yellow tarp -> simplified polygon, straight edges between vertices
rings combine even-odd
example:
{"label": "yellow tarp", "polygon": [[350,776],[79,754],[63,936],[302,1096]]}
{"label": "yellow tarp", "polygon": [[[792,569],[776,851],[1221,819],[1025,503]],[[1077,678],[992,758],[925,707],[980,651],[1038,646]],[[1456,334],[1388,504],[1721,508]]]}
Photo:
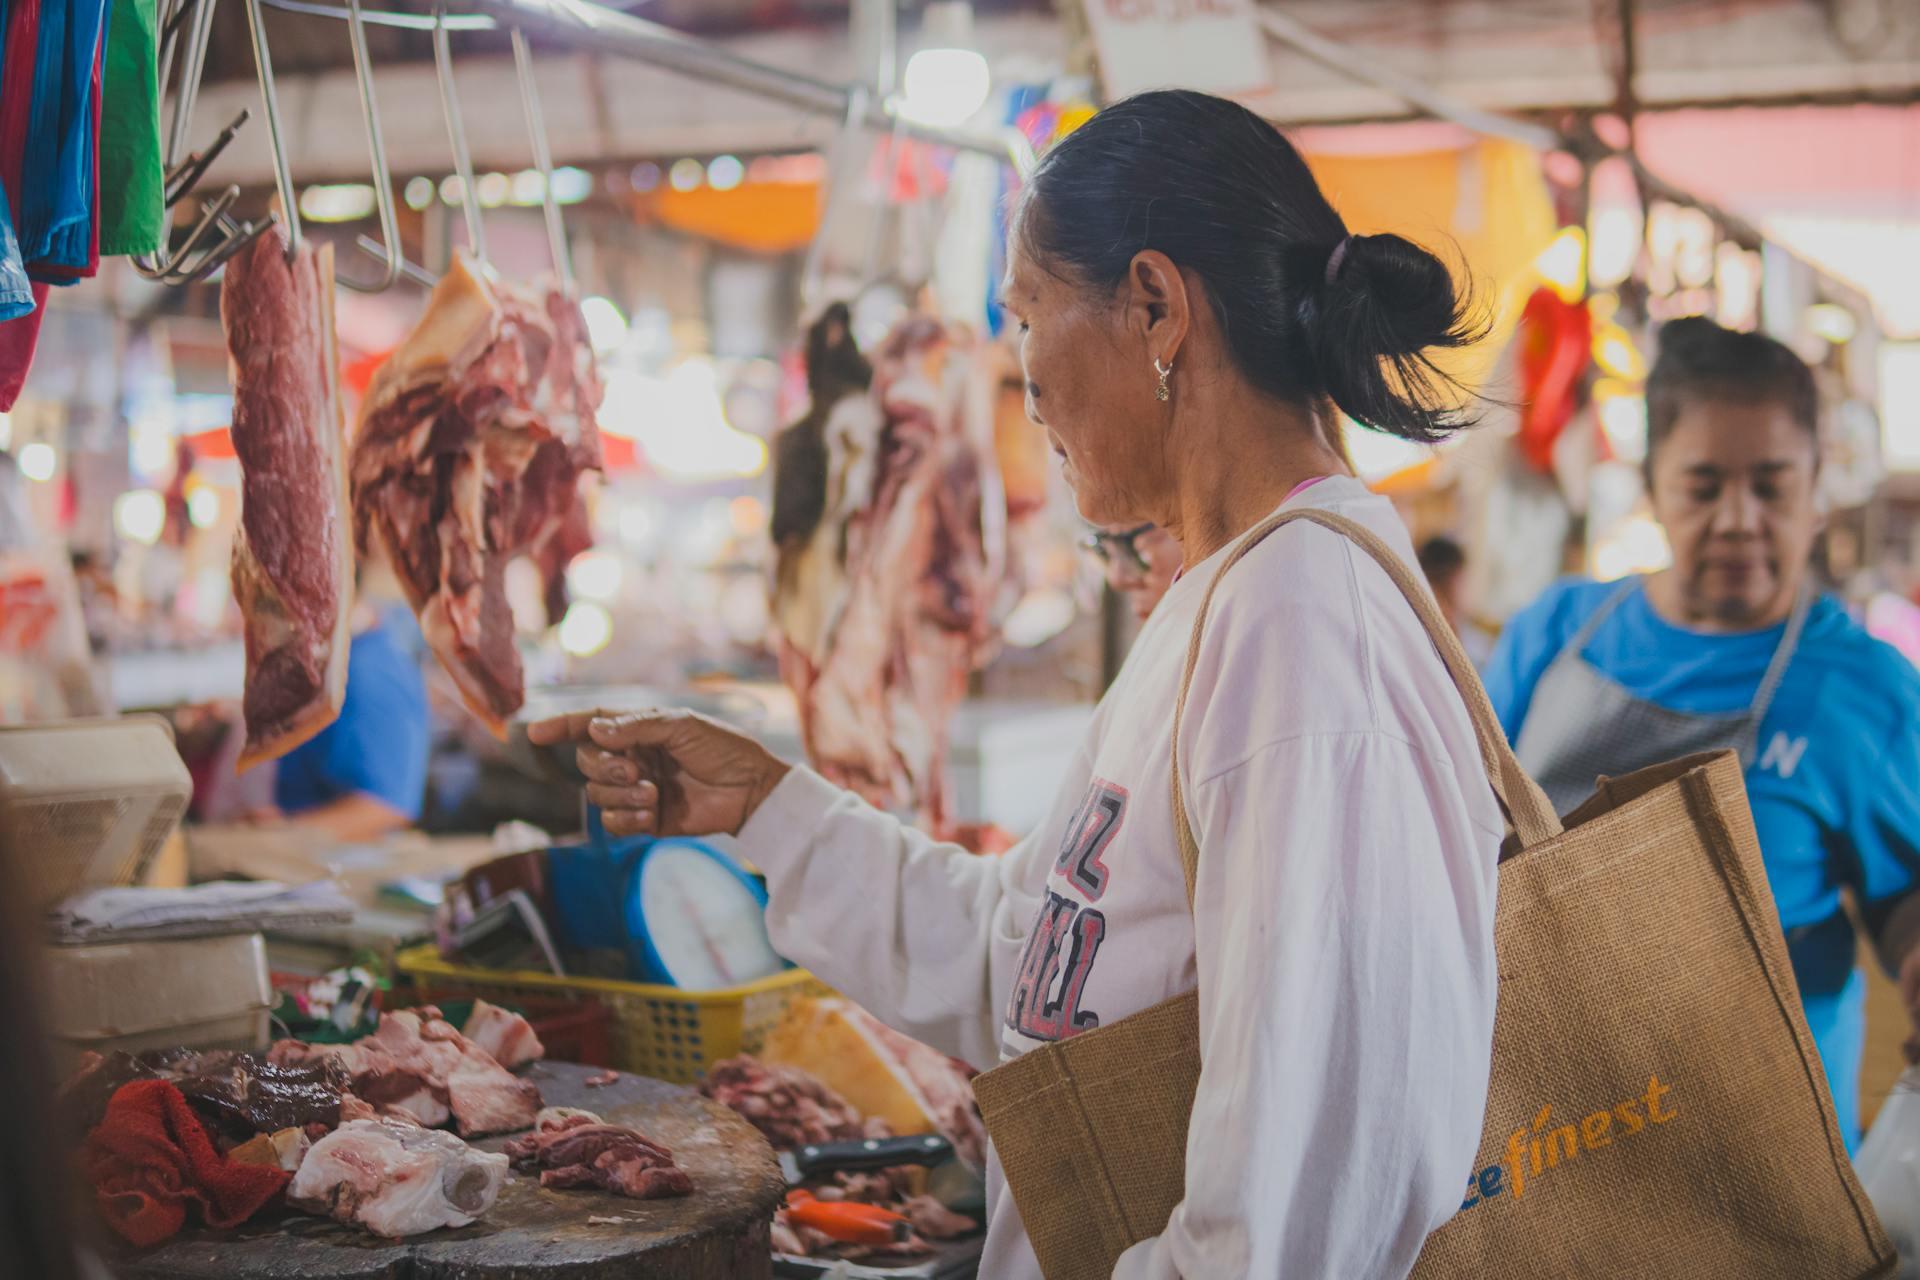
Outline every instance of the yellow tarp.
{"label": "yellow tarp", "polygon": [[1478,292],[1496,311],[1493,332],[1473,349],[1442,361],[1444,367],[1470,385],[1479,385],[1503,347],[1535,282],[1530,266],[1558,229],[1537,152],[1512,141],[1483,139],[1459,148],[1397,154],[1337,154],[1309,151],[1306,158],[1330,199],[1355,234],[1396,233],[1438,252],[1456,266],[1463,257]]}

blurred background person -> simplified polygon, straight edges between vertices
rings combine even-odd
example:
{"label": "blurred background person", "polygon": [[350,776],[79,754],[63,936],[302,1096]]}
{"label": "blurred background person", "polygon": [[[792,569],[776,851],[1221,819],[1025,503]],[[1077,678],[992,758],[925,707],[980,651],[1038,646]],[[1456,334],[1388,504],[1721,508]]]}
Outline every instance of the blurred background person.
{"label": "blurred background person", "polygon": [[1084,538],[1082,546],[1102,564],[1106,583],[1129,603],[1137,622],[1144,622],[1164,595],[1181,567],[1180,545],[1162,529],[1152,523],[1096,530]]}
{"label": "blurred background person", "polygon": [[1697,316],[1667,323],[1647,386],[1648,450],[1645,469],[1652,510],[1671,546],[1671,568],[1618,582],[1562,580],[1509,622],[1486,673],[1488,693],[1518,756],[1564,814],[1590,793],[1597,774],[1619,775],[1696,752],[1734,748],[1742,753],[1752,813],[1810,1028],[1821,1052],[1841,1127],[1851,1147],[1858,1140],[1865,984],[1856,967],[1855,927],[1841,899],[1850,890],[1887,971],[1898,978],[1910,1014],[1920,1002],[1920,752],[1920,673],[1893,648],[1873,638],[1811,580],[1810,560],[1821,522],[1815,491],[1821,456],[1814,375],[1788,347],[1764,335],[1731,331]]}
{"label": "blurred background person", "polygon": [[1466,555],[1459,543],[1443,534],[1426,539],[1417,552],[1419,564],[1444,615],[1460,639],[1469,657],[1477,668],[1484,669],[1494,649],[1494,638],[1473,619],[1466,597]]}
{"label": "blurred background person", "polygon": [[417,823],[423,808],[432,732],[427,690],[420,663],[405,634],[416,625],[364,591],[370,575],[363,569],[356,588],[345,697],[337,719],[276,762],[272,806],[252,812],[253,821],[291,824],[343,841],[372,840]]}

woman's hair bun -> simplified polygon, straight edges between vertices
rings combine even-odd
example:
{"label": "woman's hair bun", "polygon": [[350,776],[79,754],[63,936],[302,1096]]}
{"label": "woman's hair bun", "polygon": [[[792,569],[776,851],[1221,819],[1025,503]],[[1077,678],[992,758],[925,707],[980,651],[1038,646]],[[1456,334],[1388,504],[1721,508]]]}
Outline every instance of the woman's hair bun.
{"label": "woman's hair bun", "polygon": [[1310,337],[1326,389],[1341,411],[1366,425],[1424,443],[1440,440],[1471,422],[1466,391],[1432,360],[1430,352],[1467,346],[1485,335],[1489,324],[1439,256],[1396,234],[1350,236],[1335,271],[1327,272],[1321,288],[1302,297],[1302,328]]}

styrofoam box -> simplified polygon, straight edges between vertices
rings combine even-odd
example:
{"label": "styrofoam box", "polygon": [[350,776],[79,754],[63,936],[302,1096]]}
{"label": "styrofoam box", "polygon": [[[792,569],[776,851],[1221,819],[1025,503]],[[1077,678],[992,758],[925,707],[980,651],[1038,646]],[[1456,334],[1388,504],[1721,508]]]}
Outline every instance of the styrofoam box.
{"label": "styrofoam box", "polygon": [[71,1049],[137,1051],[176,1046],[196,1048],[261,1048],[268,1042],[273,995],[260,933],[203,938],[142,941],[49,949],[45,954],[49,1018],[55,1038]]}

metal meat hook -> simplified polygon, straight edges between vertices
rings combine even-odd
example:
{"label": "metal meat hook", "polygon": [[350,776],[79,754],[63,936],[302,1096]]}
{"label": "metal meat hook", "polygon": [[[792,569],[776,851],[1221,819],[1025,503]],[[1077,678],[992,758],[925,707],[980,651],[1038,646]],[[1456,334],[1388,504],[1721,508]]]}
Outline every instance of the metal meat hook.
{"label": "metal meat hook", "polygon": [[294,188],[285,152],[270,52],[260,9],[260,0],[246,0],[247,16],[263,103],[271,153],[274,164],[276,185],[288,233],[287,253],[290,261],[305,242],[298,207],[298,195]]}
{"label": "metal meat hook", "polygon": [[[482,266],[490,266],[473,169],[454,80],[449,35],[445,20],[446,15],[445,0],[436,0],[433,42],[437,77],[457,174],[462,186],[463,205],[470,251]],[[256,5],[259,0],[248,0]]]}
{"label": "metal meat hook", "polygon": [[381,243],[371,248],[360,246],[382,263],[382,274],[375,283],[367,284],[336,274],[337,283],[358,292],[379,293],[389,288],[401,277],[402,257],[389,163],[385,152],[359,0],[347,0],[348,25],[355,72],[373,169],[372,177],[380,226]]}
{"label": "metal meat hook", "polygon": [[[163,26],[158,72],[163,87],[178,63],[179,70],[163,160],[162,248],[158,253],[133,256],[133,267],[142,277],[174,286],[205,278],[272,224],[269,220],[243,224],[234,222],[226,213],[239,193],[232,189],[213,199],[179,248],[170,248],[173,226],[173,209],[195,186],[249,116],[244,110],[204,149],[182,157],[205,64],[216,0],[183,0],[157,14]],[[220,234],[202,250],[201,245],[214,230]]]}
{"label": "metal meat hook", "polygon": [[511,39],[522,100],[537,168],[541,175],[543,211],[554,269],[569,297],[574,292],[574,280],[564,225],[553,188],[550,144],[541,109],[529,45],[522,28],[512,28]]}

